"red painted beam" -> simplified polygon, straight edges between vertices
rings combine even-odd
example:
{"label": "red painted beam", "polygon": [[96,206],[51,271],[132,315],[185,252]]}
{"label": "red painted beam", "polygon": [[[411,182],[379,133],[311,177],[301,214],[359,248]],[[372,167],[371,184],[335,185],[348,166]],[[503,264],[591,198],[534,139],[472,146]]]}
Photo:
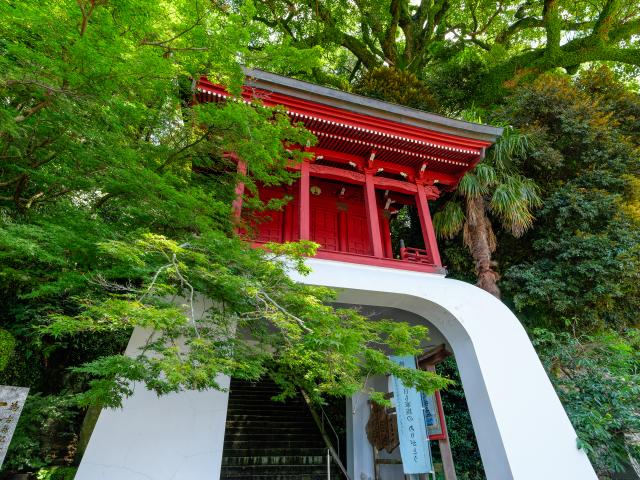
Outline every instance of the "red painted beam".
{"label": "red painted beam", "polygon": [[416,184],[394,179],[388,178],[386,177],[374,176],[373,181],[376,187],[381,189],[394,191],[400,193],[409,194],[411,195],[416,193],[417,189]]}
{"label": "red painted beam", "polygon": [[340,181],[344,181],[348,183],[359,184],[365,184],[365,175],[355,171],[351,171],[335,167],[328,166],[324,165],[312,164],[309,167],[309,172],[315,177],[323,178]]}
{"label": "red painted beam", "polygon": [[348,164],[355,163],[357,169],[362,170],[364,167],[364,159],[359,156],[337,151],[316,147],[311,147],[308,149],[310,152],[314,152],[317,160],[320,156],[324,159],[338,163]]}
{"label": "red painted beam", "polygon": [[[449,186],[457,185],[460,177],[446,173],[434,171],[430,169],[429,162],[426,162],[427,168],[422,174],[410,167],[376,159],[375,162],[376,167],[381,168],[386,172],[399,175],[403,172],[407,174],[407,180],[412,183],[416,178],[421,177],[426,183],[438,183]],[[325,159],[346,165],[350,162],[356,163],[356,168],[362,170],[364,167],[364,158],[359,156],[327,149],[314,147],[308,149],[316,154],[316,160],[320,155]]]}
{"label": "red painted beam", "polygon": [[396,259],[386,258],[378,258],[371,256],[342,252],[338,252],[319,249],[316,258],[351,263],[368,265],[372,266],[405,270],[429,273],[444,274],[445,270],[441,267],[419,263],[409,262]]}
{"label": "red painted beam", "polygon": [[[322,178],[339,181],[343,181],[347,183],[363,185],[366,183],[365,176],[367,175],[357,172],[325,165],[313,164],[309,164],[309,173],[314,177]],[[400,193],[414,195],[417,191],[416,184],[408,182],[375,175],[377,171],[375,169],[371,172],[373,184],[380,189],[389,190]],[[301,169],[300,164],[292,167],[294,169]],[[379,164],[376,161],[376,166]]]}

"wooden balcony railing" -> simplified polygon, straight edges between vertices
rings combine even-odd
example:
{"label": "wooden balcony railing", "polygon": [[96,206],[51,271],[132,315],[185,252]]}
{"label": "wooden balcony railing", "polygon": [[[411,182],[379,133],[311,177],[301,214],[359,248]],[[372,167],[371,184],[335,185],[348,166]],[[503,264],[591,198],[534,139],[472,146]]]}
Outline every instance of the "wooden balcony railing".
{"label": "wooden balcony railing", "polygon": [[427,250],[415,248],[408,247],[404,247],[400,249],[400,259],[405,261],[423,264],[433,265],[433,261],[430,256]]}

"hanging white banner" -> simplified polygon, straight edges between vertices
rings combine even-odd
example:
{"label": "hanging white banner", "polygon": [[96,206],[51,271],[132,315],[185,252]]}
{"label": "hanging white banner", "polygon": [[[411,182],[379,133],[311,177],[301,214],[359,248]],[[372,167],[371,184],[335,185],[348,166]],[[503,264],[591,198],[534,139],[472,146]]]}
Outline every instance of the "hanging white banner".
{"label": "hanging white banner", "polygon": [[[427,434],[421,394],[414,388],[407,388],[400,379],[392,376],[392,381],[397,418],[398,432],[404,474],[424,474],[433,472],[433,464]],[[396,363],[407,368],[415,369],[415,359],[411,356],[391,356],[390,359]]]}

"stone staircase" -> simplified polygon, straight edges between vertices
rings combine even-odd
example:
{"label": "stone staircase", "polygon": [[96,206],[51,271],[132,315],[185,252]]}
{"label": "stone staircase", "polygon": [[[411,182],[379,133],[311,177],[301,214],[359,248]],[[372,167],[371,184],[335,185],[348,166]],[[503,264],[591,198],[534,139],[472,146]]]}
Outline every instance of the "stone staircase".
{"label": "stone staircase", "polygon": [[[221,474],[220,480],[327,480],[327,449],[320,432],[303,398],[299,396],[284,403],[270,400],[280,392],[274,382],[264,380],[254,383],[231,379]],[[337,466],[332,461],[331,468],[331,480],[344,480]]]}

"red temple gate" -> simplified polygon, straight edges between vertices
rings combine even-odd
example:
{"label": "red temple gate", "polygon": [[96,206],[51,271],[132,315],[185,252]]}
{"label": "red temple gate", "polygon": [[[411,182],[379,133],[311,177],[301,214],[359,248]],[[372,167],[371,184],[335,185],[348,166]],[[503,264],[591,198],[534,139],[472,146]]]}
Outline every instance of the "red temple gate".
{"label": "red temple gate", "polygon": [[[436,199],[442,191],[454,188],[463,174],[479,162],[493,139],[477,132],[478,126],[351,95],[348,102],[339,103],[343,92],[323,90],[322,99],[312,92],[298,90],[280,81],[269,83],[269,73],[254,72],[258,77],[251,86],[251,75],[243,91],[243,100],[249,103],[258,99],[266,106],[283,105],[293,122],[300,122],[319,139],[315,147],[301,147],[312,154],[312,159],[291,167],[300,172],[300,178],[293,186],[260,188],[260,198],[265,201],[286,196],[293,198],[283,209],[258,214],[255,219],[255,241],[260,242],[283,242],[304,239],[320,243],[319,258],[430,272],[442,272],[442,267],[427,201]],[[425,248],[402,248],[394,259],[391,239],[390,220],[404,205],[413,205],[417,210]],[[203,78],[198,83],[197,102],[224,101],[229,95],[223,87],[212,84]],[[403,108],[403,116],[394,116],[393,108]],[[380,111],[380,115],[372,116],[372,105]],[[238,213],[241,207],[240,199],[234,206]],[[362,114],[354,98],[362,103]],[[407,110],[416,118],[407,117]],[[245,168],[240,160],[239,169]]]}

